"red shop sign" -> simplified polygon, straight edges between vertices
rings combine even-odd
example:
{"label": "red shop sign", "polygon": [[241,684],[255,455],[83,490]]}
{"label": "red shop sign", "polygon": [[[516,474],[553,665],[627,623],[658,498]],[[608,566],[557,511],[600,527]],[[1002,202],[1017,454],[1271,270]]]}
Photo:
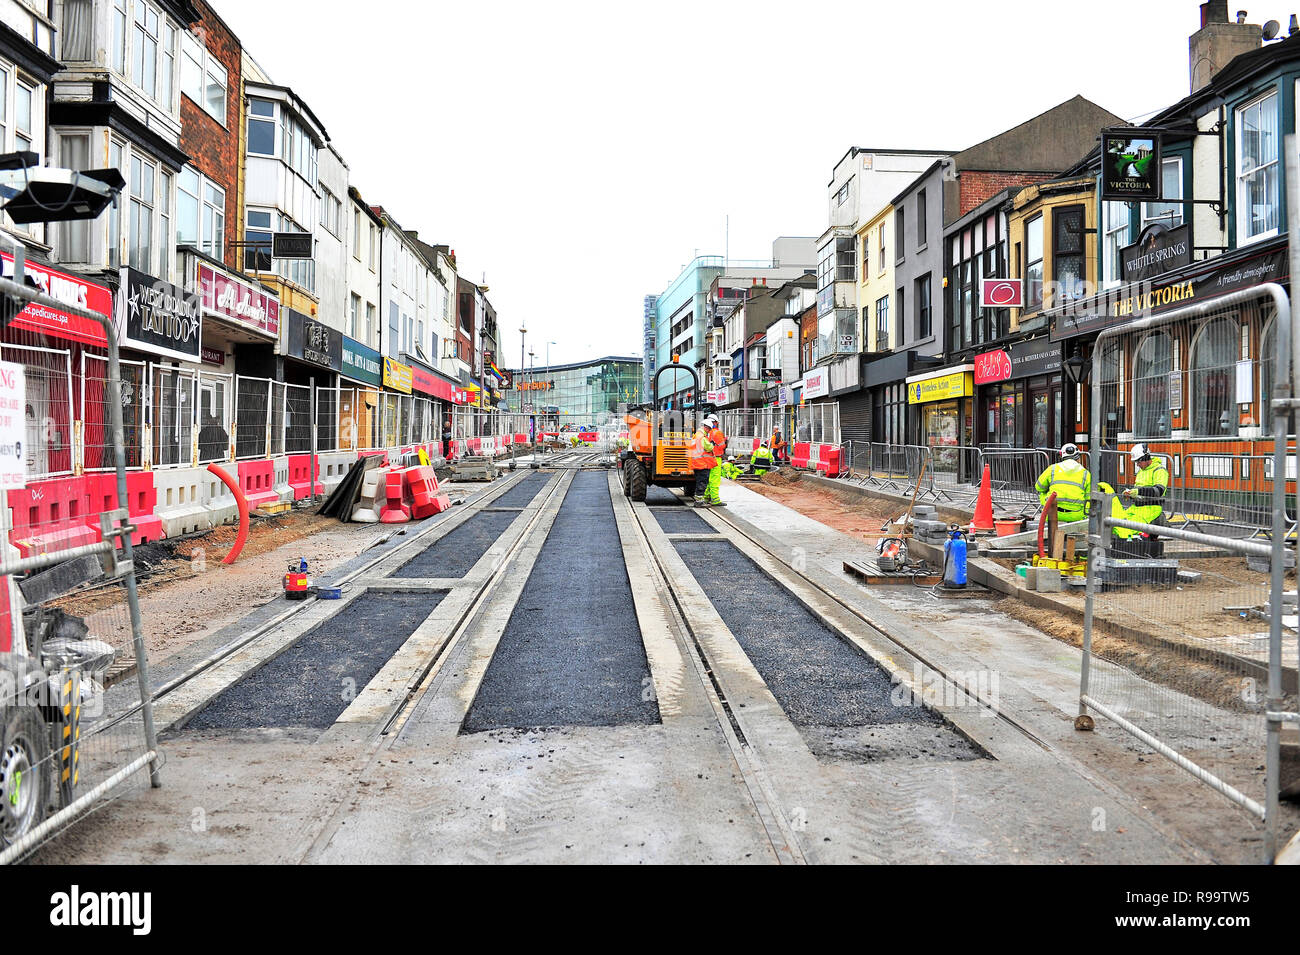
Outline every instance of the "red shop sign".
{"label": "red shop sign", "polygon": [[447,401],[454,401],[455,390],[453,386],[442,379],[416,366],[411,365],[412,385],[413,389]]}
{"label": "red shop sign", "polygon": [[1010,354],[1004,350],[995,350],[977,355],[974,359],[974,383],[978,385],[1009,380],[1012,376],[1012,363]]}
{"label": "red shop sign", "polygon": [[[111,319],[113,315],[112,294],[106,286],[29,261],[25,264],[25,274],[35,282],[42,294],[75,308],[102,313]],[[32,304],[23,309],[10,323],[14,327],[92,345],[107,345],[104,328],[94,321],[43,305]],[[5,277],[12,277],[13,257],[7,253],[0,253]]]}
{"label": "red shop sign", "polygon": [[259,289],[224,274],[206,265],[201,264],[197,267],[202,303],[205,310],[223,318],[274,337],[279,335],[279,302],[275,297]]}

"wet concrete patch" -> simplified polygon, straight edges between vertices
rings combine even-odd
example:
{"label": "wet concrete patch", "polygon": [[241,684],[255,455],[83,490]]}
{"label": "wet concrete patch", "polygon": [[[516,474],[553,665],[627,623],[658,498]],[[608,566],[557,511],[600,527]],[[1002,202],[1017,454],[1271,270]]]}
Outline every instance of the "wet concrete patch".
{"label": "wet concrete patch", "polygon": [[858,761],[925,756],[949,759],[975,759],[986,755],[937,714],[915,702],[901,687],[895,689],[887,672],[837,635],[784,588],[729,542],[674,541],[674,546],[792,723],[799,729],[810,749],[821,758]]}
{"label": "wet concrete patch", "polygon": [[660,718],[642,642],[605,472],[578,472],[573,481],[492,658],[461,730],[465,734],[498,729],[561,726],[610,726],[659,723]]}
{"label": "wet concrete patch", "polygon": [[696,513],[684,507],[672,508],[661,508],[655,507],[652,512],[663,531],[669,534],[680,533],[701,534],[716,533],[715,529]]}
{"label": "wet concrete patch", "polygon": [[527,507],[541,490],[554,479],[554,475],[540,472],[529,474],[509,490],[494,500],[490,506],[496,508],[520,508]]}
{"label": "wet concrete patch", "polygon": [[444,598],[445,591],[389,592],[377,591],[360,596],[298,639],[291,647],[214,697],[210,703],[186,722],[186,730],[245,730],[255,728],[286,727],[328,728]]}
{"label": "wet concrete patch", "polygon": [[480,511],[440,538],[393,573],[393,578],[463,578],[519,516],[517,511]]}

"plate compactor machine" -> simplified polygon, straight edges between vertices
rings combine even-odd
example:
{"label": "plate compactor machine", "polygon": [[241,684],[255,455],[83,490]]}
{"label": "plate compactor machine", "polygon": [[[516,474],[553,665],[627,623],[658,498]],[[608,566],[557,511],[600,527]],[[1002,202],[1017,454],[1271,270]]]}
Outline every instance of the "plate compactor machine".
{"label": "plate compactor machine", "polygon": [[[690,465],[690,442],[699,422],[713,407],[699,402],[698,378],[692,368],[679,364],[675,355],[672,363],[659,368],[653,379],[651,403],[633,406],[626,412],[625,421],[629,431],[628,446],[619,453],[618,466],[625,495],[634,501],[643,502],[649,486],[686,488],[689,495],[694,487],[694,473]],[[692,393],[698,397],[691,409],[665,409],[660,407],[659,381],[664,372],[685,373],[691,380]]]}

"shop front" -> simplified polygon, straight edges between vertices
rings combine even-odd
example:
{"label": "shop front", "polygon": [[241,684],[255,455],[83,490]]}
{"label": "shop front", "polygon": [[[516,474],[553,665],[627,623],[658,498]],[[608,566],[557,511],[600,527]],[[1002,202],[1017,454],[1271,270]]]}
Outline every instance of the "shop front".
{"label": "shop front", "polygon": [[280,333],[280,303],[272,293],[256,284],[239,278],[192,253],[185,253],[185,267],[199,293],[203,315],[201,336],[198,409],[200,424],[200,464],[226,458],[230,434],[235,432],[236,406],[239,378],[266,367]]}
{"label": "shop front", "polygon": [[908,407],[914,412],[917,428],[917,442],[912,442],[932,447],[948,447],[971,446],[973,435],[973,365],[967,364],[912,376],[906,379]]}
{"label": "shop front", "polygon": [[117,325],[124,372],[128,364],[141,370],[148,397],[145,418],[150,447],[146,449],[151,467],[185,467],[229,457],[230,435],[218,415],[218,403],[228,400],[213,378],[204,374],[202,339],[203,311],[200,295],[126,266],[122,269],[117,299]]}
{"label": "shop front", "polygon": [[382,357],[378,351],[345,335],[342,340],[340,377],[335,403],[337,408],[338,446],[339,450],[355,450],[365,447],[375,447],[378,439],[380,391],[382,383]]}
{"label": "shop front", "polygon": [[[342,369],[343,335],[340,331],[291,308],[283,308],[281,313],[287,326],[285,330],[283,425],[284,440],[283,454],[307,453],[312,450],[312,387],[316,389],[317,397],[338,390],[338,376]],[[331,435],[339,412],[333,404],[327,400],[318,402],[316,425],[318,432]]]}
{"label": "shop front", "polygon": [[977,391],[976,405],[980,412],[976,432],[976,440],[984,447],[1056,449],[1074,438],[1074,422],[1067,409],[1074,404],[1062,375],[1062,350],[1060,344],[1043,337],[1032,340],[1016,342],[974,356],[973,378]]}
{"label": "shop front", "polygon": [[[1222,481],[1225,489],[1255,481],[1272,449],[1271,398],[1274,390],[1278,318],[1266,293],[1252,298],[1248,291],[1268,283],[1289,285],[1289,260],[1286,239],[1267,240],[1163,275],[1158,280],[1127,285],[1051,314],[1051,336],[1065,347],[1068,367],[1076,354],[1084,358],[1090,386],[1101,394],[1085,396],[1085,402],[1099,401],[1101,418],[1093,428],[1098,444],[1117,453],[1103,457],[1103,478],[1113,483],[1129,479],[1125,451],[1140,441],[1167,458],[1175,482],[1186,472],[1199,479]],[[1196,315],[1127,332],[1124,328],[1139,318],[1165,315],[1196,303],[1206,307]],[[1215,300],[1232,292],[1247,292],[1232,304],[1215,307]],[[1118,327],[1121,331],[1098,341],[1098,334]]]}
{"label": "shop front", "polygon": [[411,363],[412,375],[412,388],[417,397],[417,418],[423,423],[418,440],[428,442],[439,441],[444,423],[448,418],[452,407],[464,401],[464,393],[456,382],[432,368],[403,355]]}
{"label": "shop front", "polygon": [[385,390],[380,396],[380,403],[378,441],[373,447],[394,447],[407,442],[412,403],[412,367],[389,356],[383,356],[382,381]]}
{"label": "shop front", "polygon": [[[26,384],[23,449],[28,480],[70,474],[82,464],[95,468],[112,466],[109,409],[104,400],[107,377],[107,341],[101,325],[55,308],[28,304],[0,330],[0,359],[23,365]],[[27,260],[24,275],[46,295],[70,306],[113,316],[113,297],[109,287],[74,274]],[[143,373],[138,363],[122,367],[127,467],[141,467],[143,460]],[[13,259],[8,253],[2,255],[4,276],[12,278]],[[78,443],[76,421],[84,422]]]}

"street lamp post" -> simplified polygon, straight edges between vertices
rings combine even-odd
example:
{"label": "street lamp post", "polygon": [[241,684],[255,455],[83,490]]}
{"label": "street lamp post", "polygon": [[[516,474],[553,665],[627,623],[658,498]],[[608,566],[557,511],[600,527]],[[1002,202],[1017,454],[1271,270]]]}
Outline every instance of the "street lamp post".
{"label": "street lamp post", "polygon": [[519,396],[519,410],[522,415],[524,412],[524,389],[520,386],[524,383],[525,375],[524,357],[525,349],[526,328],[525,323],[521,322],[520,335],[521,333],[521,358],[519,372],[520,380],[514,384],[516,392]]}

